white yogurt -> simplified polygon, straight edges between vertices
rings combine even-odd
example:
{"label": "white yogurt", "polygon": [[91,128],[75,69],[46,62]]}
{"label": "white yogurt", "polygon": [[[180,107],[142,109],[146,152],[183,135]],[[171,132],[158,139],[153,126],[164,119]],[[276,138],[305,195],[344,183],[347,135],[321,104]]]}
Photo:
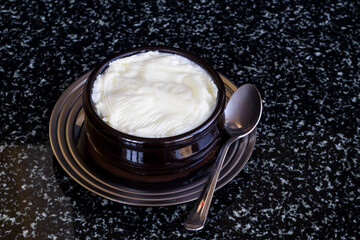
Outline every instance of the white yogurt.
{"label": "white yogurt", "polygon": [[107,124],[121,132],[140,137],[153,137],[158,138],[178,135],[196,128],[209,118],[216,106],[218,90],[209,74],[197,64],[179,55],[151,51],[116,60],[110,63],[108,69],[95,80],[91,96],[97,113]]}

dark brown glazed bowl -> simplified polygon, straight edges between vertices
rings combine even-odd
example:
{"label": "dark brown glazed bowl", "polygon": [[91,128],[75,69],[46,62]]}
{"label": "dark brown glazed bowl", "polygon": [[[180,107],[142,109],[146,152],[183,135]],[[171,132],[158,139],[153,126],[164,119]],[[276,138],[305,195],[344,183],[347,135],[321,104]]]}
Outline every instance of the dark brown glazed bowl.
{"label": "dark brown glazed bowl", "polygon": [[[183,177],[198,169],[208,162],[213,158],[218,151],[224,129],[224,112],[226,97],[224,85],[220,77],[214,69],[201,59],[188,52],[173,48],[165,47],[143,47],[122,52],[114,55],[105,60],[92,71],[88,79],[84,89],[85,129],[86,132],[85,143],[90,158],[105,171],[117,177],[124,178],[135,181],[152,182],[161,182],[168,181]],[[185,57],[202,67],[213,79],[218,89],[218,101],[215,109],[211,116],[202,124],[198,127],[190,131],[183,134],[171,137],[161,138],[146,138],[134,136],[116,130],[105,123],[96,113],[91,98],[92,88],[97,76],[103,73],[107,68],[111,61],[148,51],[156,51],[175,54]]]}

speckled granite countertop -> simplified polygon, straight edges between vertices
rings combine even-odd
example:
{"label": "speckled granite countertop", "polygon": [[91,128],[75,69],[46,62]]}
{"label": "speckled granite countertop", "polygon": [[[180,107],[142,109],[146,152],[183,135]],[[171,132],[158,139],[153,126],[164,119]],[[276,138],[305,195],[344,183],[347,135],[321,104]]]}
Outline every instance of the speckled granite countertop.
{"label": "speckled granite countertop", "polygon": [[[0,7],[0,225],[0,239],[251,239],[360,239],[360,36],[359,1],[325,1],[313,3],[265,1],[261,3],[254,1],[203,1],[186,2],[154,1],[150,3],[90,3],[79,1],[4,1]],[[167,207],[133,207],[110,201],[87,191],[68,176],[54,158],[48,138],[48,123],[52,109],[59,96],[76,78],[113,52],[145,45],[164,45],[182,48],[200,56],[239,85],[249,82],[255,84],[261,92],[264,100],[264,113],[258,129],[257,142],[252,156],[245,168],[235,179],[216,193],[209,220],[205,228],[198,232],[189,232],[183,229],[182,224],[193,203]]]}

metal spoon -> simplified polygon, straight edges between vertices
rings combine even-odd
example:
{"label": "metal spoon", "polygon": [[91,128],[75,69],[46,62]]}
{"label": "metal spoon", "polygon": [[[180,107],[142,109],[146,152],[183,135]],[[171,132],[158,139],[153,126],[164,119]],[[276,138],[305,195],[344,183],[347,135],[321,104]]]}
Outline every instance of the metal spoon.
{"label": "metal spoon", "polygon": [[253,131],[257,125],[260,119],[262,111],[262,103],[261,96],[256,87],[250,84],[243,85],[233,94],[228,103],[225,110],[225,129],[229,136],[229,138],[225,143],[220,150],[211,172],[208,180],[203,189],[199,198],[184,224],[185,228],[189,230],[199,230],[203,228],[206,220],[220,171],[229,148],[235,141],[247,135]]}

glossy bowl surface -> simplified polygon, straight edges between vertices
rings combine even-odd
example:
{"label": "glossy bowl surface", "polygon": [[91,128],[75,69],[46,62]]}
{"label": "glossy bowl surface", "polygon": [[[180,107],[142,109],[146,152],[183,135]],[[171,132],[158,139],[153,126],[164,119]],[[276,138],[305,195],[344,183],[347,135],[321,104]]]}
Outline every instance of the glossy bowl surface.
{"label": "glossy bowl surface", "polygon": [[[92,160],[102,168],[111,174],[117,177],[124,177],[136,181],[155,182],[168,181],[185,176],[204,165],[215,156],[221,142],[224,129],[224,110],[226,98],[224,85],[219,75],[211,66],[201,59],[188,52],[173,48],[165,47],[144,47],[133,49],[116,54],[110,57],[96,67],[91,73],[84,88],[83,99],[85,114],[85,127],[86,135],[85,142],[88,153]],[[218,98],[216,108],[210,117],[202,124],[198,127],[190,131],[183,134],[171,137],[159,138],[147,138],[130,135],[119,131],[106,124],[95,112],[93,103],[91,99],[91,93],[94,82],[98,76],[104,72],[112,61],[129,56],[146,52],[147,51],[156,51],[175,54],[185,57],[202,67],[212,78],[218,89]]]}

